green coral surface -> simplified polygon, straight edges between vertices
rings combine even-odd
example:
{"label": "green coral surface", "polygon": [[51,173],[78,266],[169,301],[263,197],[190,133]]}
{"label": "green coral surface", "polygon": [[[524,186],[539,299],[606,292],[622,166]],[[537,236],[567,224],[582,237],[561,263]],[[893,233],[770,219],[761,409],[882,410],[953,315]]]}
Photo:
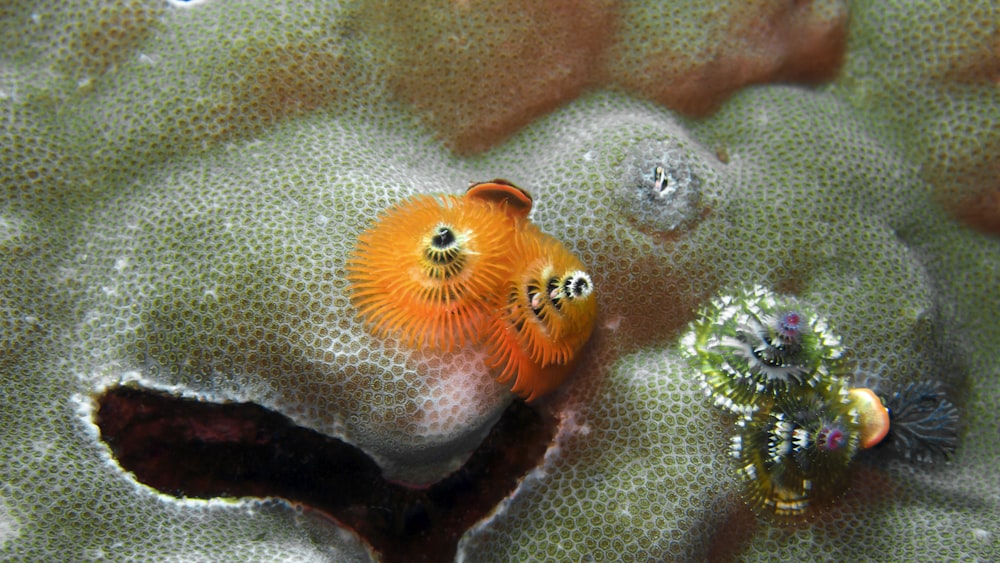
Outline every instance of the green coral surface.
{"label": "green coral surface", "polygon": [[[379,557],[356,532],[276,498],[186,499],[155,490],[118,465],[93,422],[98,394],[124,383],[214,402],[248,401],[281,413],[302,426],[356,445],[378,463],[386,478],[424,486],[459,469],[515,397],[494,379],[481,348],[421,352],[372,336],[355,315],[347,292],[345,262],[358,236],[385,208],[415,193],[461,193],[470,182],[506,177],[535,196],[531,219],[578,254],[594,280],[599,307],[597,327],[568,383],[535,406],[553,415],[559,428],[543,459],[502,503],[461,537],[456,557],[465,561],[702,560],[997,560],[1000,555],[1000,240],[979,230],[1000,216],[1000,206],[968,209],[1000,192],[1000,10],[994,2],[804,2],[790,15],[725,1],[707,15],[701,3],[678,2],[651,31],[631,24],[652,19],[660,2],[625,8],[614,2],[555,3],[551,12],[484,2],[431,3],[417,11],[374,0],[336,3],[121,0],[113,3],[8,1],[0,10],[0,549],[4,560],[367,560]],[[679,345],[685,328],[711,296],[753,284],[796,297],[826,319],[857,367],[852,384],[893,390],[913,381],[938,381],[961,413],[957,453],[947,464],[916,464],[872,455],[856,461],[849,491],[827,510],[793,527],[755,518],[742,503],[728,445],[729,420],[702,392]],[[824,85],[763,84],[772,80],[816,79],[798,61],[752,61],[757,72],[720,86],[712,78],[743,63],[731,53],[753,51],[758,10],[765,29],[809,29],[759,52],[767,59],[804,44],[843,66]],[[625,70],[656,67],[671,59],[668,76],[700,76],[683,99],[710,96],[718,110],[697,119],[662,105],[675,97],[650,91],[648,76],[622,78]],[[605,18],[611,31],[589,43],[570,33],[582,18]],[[738,34],[716,50],[703,31]],[[581,78],[579,65],[593,57],[601,67]],[[649,185],[665,186],[674,197],[650,197]],[[549,27],[557,31],[537,45],[533,37]],[[441,69],[424,76],[418,63]]]}

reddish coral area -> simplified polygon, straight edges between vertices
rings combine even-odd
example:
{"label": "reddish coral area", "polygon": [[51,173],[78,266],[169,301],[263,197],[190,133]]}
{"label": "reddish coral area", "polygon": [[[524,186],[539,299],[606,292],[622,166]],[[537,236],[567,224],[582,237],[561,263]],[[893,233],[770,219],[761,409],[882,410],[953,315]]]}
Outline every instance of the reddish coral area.
{"label": "reddish coral area", "polygon": [[960,127],[939,127],[933,148],[941,151],[927,159],[923,175],[934,188],[934,199],[957,220],[981,232],[993,235],[1000,235],[1000,163],[994,159],[1000,148],[1000,129],[990,122],[996,118],[989,115],[980,115],[979,119],[984,130],[989,131],[986,135],[970,135],[969,129]]}
{"label": "reddish coral area", "polygon": [[614,19],[613,3],[607,0],[558,0],[542,3],[522,0],[511,2],[474,1],[396,4],[387,14],[380,37],[395,54],[390,78],[391,86],[398,97],[414,105],[454,150],[464,153],[478,152],[495,145],[535,118],[578,96],[585,88],[598,82],[600,68],[597,61],[612,38]]}
{"label": "reddish coral area", "polygon": [[262,115],[276,120],[283,117],[307,112],[331,103],[342,94],[336,82],[338,77],[344,74],[347,63],[340,50],[331,38],[325,37],[298,41],[276,46],[261,45],[261,49],[256,55],[251,74],[239,87],[237,106],[248,106]]}
{"label": "reddish coral area", "polygon": [[966,35],[947,37],[951,44],[942,49],[943,53],[933,53],[937,56],[929,73],[934,79],[947,83],[967,85],[980,85],[991,86],[1000,84],[1000,26],[995,25],[991,31],[981,32],[972,25]]}
{"label": "reddish coral area", "polygon": [[[691,115],[704,115],[716,109],[733,91],[750,84],[785,81],[817,82],[834,77],[844,57],[848,16],[841,2],[739,2],[712,8],[658,4],[649,12],[612,0],[559,0],[542,4],[527,2],[466,1],[404,4],[367,15],[370,35],[381,52],[390,53],[388,82],[397,97],[413,105],[450,148],[460,153],[476,153],[497,145],[527,123],[574,98],[589,87],[619,86]],[[691,26],[672,25],[692,18],[704,20],[704,24],[691,33]]]}
{"label": "reddish coral area", "polygon": [[[935,188],[937,198],[956,218],[979,231],[1000,236],[1000,165],[996,157],[1000,148],[1000,112],[978,110],[980,100],[989,99],[1000,85],[1000,28],[996,28],[989,35],[977,36],[975,41],[967,41],[970,45],[956,46],[948,52],[948,56],[938,63],[931,74],[933,79],[940,80],[949,88],[945,113],[932,122],[929,131],[935,140],[930,157],[926,159],[924,175]],[[975,123],[974,127],[968,126],[969,121]]]}
{"label": "reddish coral area", "polygon": [[654,15],[643,15],[652,22],[648,34],[655,37],[645,49],[633,39],[624,53],[622,62],[611,69],[617,84],[689,115],[703,116],[712,112],[737,90],[748,85],[773,82],[794,82],[815,83],[833,78],[841,65],[845,53],[848,17],[846,9],[824,9],[813,2],[752,2],[739,5],[740,10],[719,13],[717,21],[705,23],[705,38],[695,38],[696,44],[683,40],[671,41],[669,17],[661,21]]}
{"label": "reddish coral area", "polygon": [[1000,236],[1000,184],[990,189],[986,189],[979,193],[966,198],[955,211],[956,218],[976,229],[993,235]]}
{"label": "reddish coral area", "polygon": [[138,44],[149,33],[162,9],[159,5],[134,0],[123,2],[106,4],[94,9],[84,21],[77,22],[69,35],[67,44],[63,52],[67,67],[72,73],[81,70],[97,73],[102,73],[114,65],[123,62],[129,52],[129,48]]}

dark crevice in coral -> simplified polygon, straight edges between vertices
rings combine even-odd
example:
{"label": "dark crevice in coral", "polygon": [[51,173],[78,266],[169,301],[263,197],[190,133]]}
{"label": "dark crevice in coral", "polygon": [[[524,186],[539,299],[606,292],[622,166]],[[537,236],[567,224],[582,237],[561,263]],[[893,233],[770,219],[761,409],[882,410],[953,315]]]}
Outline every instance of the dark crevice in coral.
{"label": "dark crevice in coral", "polygon": [[251,403],[214,404],[135,387],[115,387],[98,397],[97,425],[121,466],[142,482],[170,495],[199,498],[224,497],[280,497],[326,514],[357,532],[381,554],[383,561],[443,561],[453,559],[459,537],[513,491],[523,474],[539,464],[556,431],[554,420],[519,401],[511,405],[475,453],[460,470],[432,486],[416,489],[383,480],[377,465],[360,450],[341,441],[298,426],[285,417]]}

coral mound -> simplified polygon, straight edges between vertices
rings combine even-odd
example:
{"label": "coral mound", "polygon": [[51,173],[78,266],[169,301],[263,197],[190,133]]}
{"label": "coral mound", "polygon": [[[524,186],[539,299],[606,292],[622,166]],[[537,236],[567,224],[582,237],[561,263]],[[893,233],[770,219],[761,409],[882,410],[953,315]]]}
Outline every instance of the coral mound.
{"label": "coral mound", "polygon": [[[104,3],[17,0],[0,11],[0,559],[369,560],[380,556],[358,530],[324,515],[307,493],[294,499],[216,496],[205,500],[150,488],[121,466],[94,423],[100,396],[123,386],[211,404],[254,403],[300,428],[363,451],[380,474],[415,495],[462,472],[515,396],[493,379],[488,351],[414,349],[374,335],[356,316],[347,289],[347,260],[355,240],[383,210],[415,194],[462,193],[473,181],[506,177],[537,198],[528,219],[564,243],[586,266],[598,304],[595,328],[566,384],[531,407],[558,425],[541,460],[477,523],[456,531],[427,513],[430,533],[460,537],[455,558],[469,561],[774,559],[883,560],[1000,559],[1000,494],[995,467],[1000,455],[1000,248],[995,237],[999,100],[996,2],[559,2],[546,11],[525,3],[441,2],[415,7],[371,0],[342,3],[178,2],[127,0]],[[681,335],[711,298],[730,287],[760,285],[821,310],[855,360],[853,381],[889,391],[930,380],[958,413],[957,446],[949,462],[930,464],[886,451],[861,452],[848,491],[814,518],[789,528],[756,518],[742,501],[728,462],[728,421],[706,400],[682,352]],[[380,503],[359,506],[360,518],[377,518]],[[909,441],[942,435],[916,425]]]}

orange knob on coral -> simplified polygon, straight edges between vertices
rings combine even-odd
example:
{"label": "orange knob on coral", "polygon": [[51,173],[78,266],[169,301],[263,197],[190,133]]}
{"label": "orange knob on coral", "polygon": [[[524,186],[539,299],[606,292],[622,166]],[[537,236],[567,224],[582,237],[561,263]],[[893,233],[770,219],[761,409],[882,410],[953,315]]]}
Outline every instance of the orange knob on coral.
{"label": "orange knob on coral", "polygon": [[466,192],[466,198],[495,203],[510,216],[516,218],[526,218],[533,205],[533,200],[528,192],[503,179],[495,179],[490,182],[476,183],[471,185]]}
{"label": "orange knob on coral", "polygon": [[881,442],[889,432],[890,422],[888,411],[879,398],[870,388],[851,388],[848,393],[850,403],[857,413],[860,430],[860,446],[866,449],[874,446]]}
{"label": "orange knob on coral", "polygon": [[376,333],[384,337],[397,334],[407,345],[447,350],[481,338],[481,332],[492,312],[491,299],[503,281],[509,277],[513,260],[509,243],[514,235],[514,222],[494,204],[486,201],[447,195],[417,195],[384,212],[375,225],[362,234],[347,264],[352,300],[361,315]]}

